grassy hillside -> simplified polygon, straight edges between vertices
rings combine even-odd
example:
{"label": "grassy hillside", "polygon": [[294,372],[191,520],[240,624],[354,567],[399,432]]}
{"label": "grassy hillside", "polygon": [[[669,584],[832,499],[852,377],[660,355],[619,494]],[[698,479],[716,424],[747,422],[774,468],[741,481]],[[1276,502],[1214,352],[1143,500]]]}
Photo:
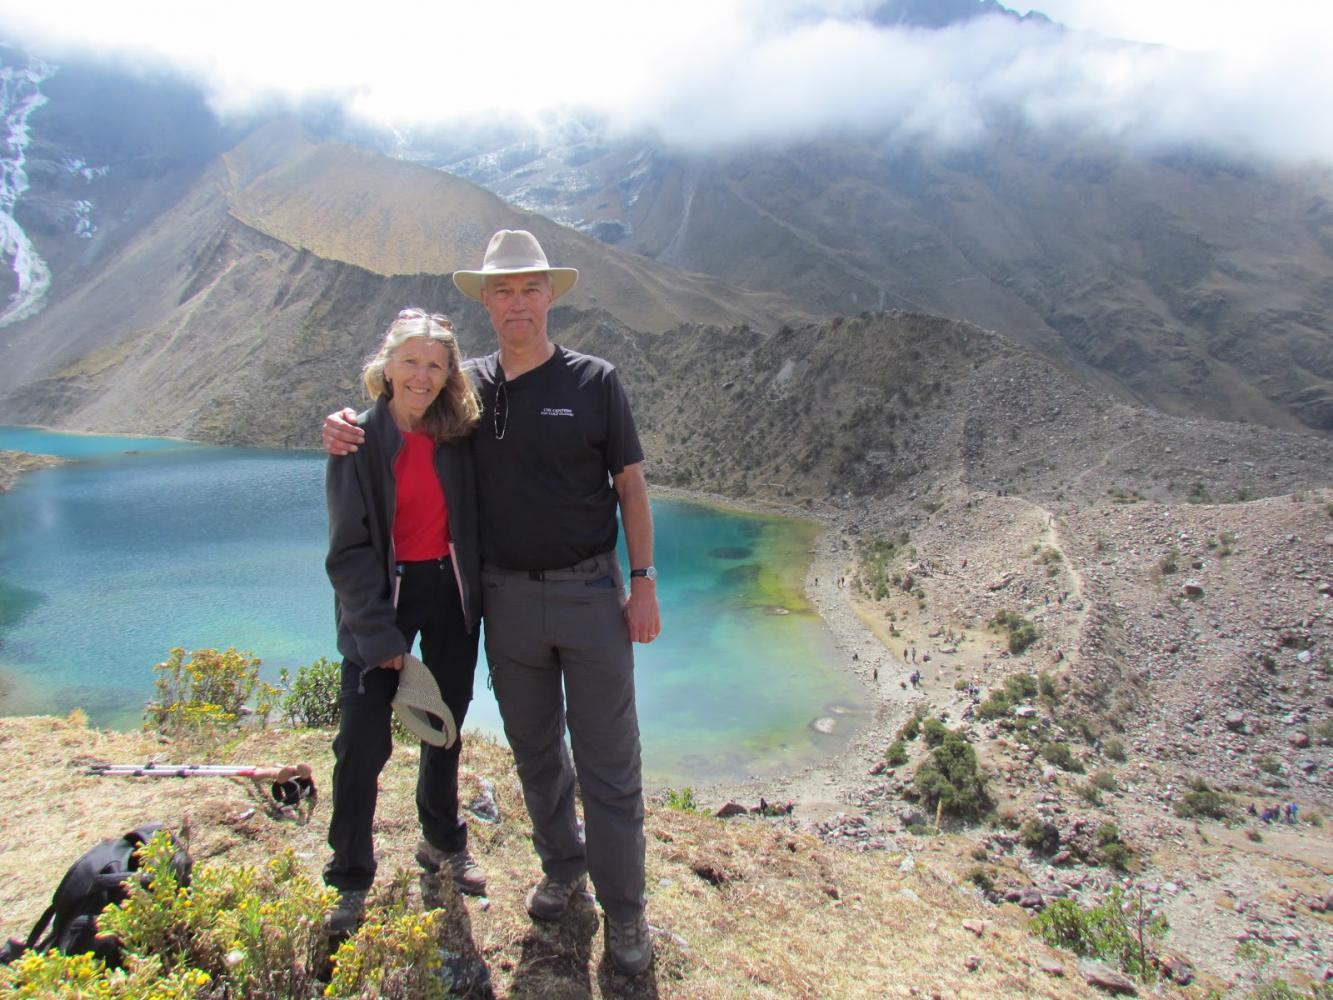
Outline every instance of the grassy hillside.
{"label": "grassy hillside", "polygon": [[[936,858],[935,845],[909,837],[894,851],[866,854],[832,847],[781,822],[742,818],[726,821],[653,803],[647,816],[649,918],[658,931],[655,970],[631,982],[611,971],[602,958],[599,924],[590,901],[580,900],[559,924],[536,925],[522,909],[522,895],[539,874],[508,749],[473,735],[464,750],[462,792],[467,802],[489,781],[501,810],[498,824],[471,823],[472,845],[490,880],[490,899],[451,908],[450,940],[467,939],[490,971],[498,997],[842,998],[933,995],[1010,998],[1095,996],[1078,980],[1070,957],[1053,952],[1027,934],[1018,907],[995,909]],[[324,801],[284,814],[266,801],[266,792],[244,779],[111,779],[84,775],[89,762],[160,758],[165,748],[141,736],[88,730],[76,721],[0,718],[0,751],[11,777],[0,787],[0,828],[9,847],[0,853],[0,933],[21,934],[42,909],[62,869],[91,844],[151,819],[190,830],[192,852],[200,865],[261,865],[281,851],[293,849],[312,878],[325,861],[328,808]],[[383,894],[396,871],[414,869],[416,748],[399,744],[383,777],[376,830]],[[289,731],[258,734],[230,744],[212,760],[309,761],[319,789],[328,790],[332,757],[328,731]],[[41,838],[16,835],[40,827]]]}

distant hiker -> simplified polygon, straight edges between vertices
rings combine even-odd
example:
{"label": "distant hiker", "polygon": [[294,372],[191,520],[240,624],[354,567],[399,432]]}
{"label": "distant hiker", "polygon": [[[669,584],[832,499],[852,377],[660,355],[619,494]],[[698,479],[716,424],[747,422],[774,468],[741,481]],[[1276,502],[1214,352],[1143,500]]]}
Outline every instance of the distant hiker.
{"label": "distant hiker", "polygon": [[1252,816],[1257,818],[1258,812],[1253,802],[1251,802],[1247,807],[1247,811],[1248,815]]}
{"label": "distant hiker", "polygon": [[1285,808],[1285,816],[1287,824],[1294,825],[1297,823],[1297,819],[1299,807],[1297,803],[1293,801],[1288,803]]}
{"label": "distant hiker", "polygon": [[[661,626],[653,558],[653,529],[641,448],[627,397],[613,364],[552,343],[547,320],[554,302],[575,286],[577,269],[550,266],[538,240],[527,231],[500,230],[491,239],[479,270],[455,271],[454,286],[484,306],[496,335],[499,350],[466,366],[483,404],[481,429],[472,438],[479,504],[486,648],[497,702],[514,757],[544,876],[524,898],[533,919],[558,920],[591,877],[605,917],[605,950],[620,972],[636,976],[652,964],[652,940],[645,914],[644,813],[632,643],[654,642]],[[361,441],[343,411],[325,420],[324,447],[341,454]],[[616,546],[622,522],[630,561],[628,597]],[[583,824],[576,811],[576,793],[582,796]]]}
{"label": "distant hiker", "polygon": [[[398,314],[361,376],[374,405],[356,418],[365,438],[357,453],[329,459],[326,480],[330,540],[326,568],[335,593],[339,651],[343,654],[329,842],[334,854],[324,869],[324,881],[340,893],[325,924],[332,935],[350,935],[363,919],[366,896],[377,870],[371,835],[379,775],[392,752],[391,709],[413,641],[421,634],[422,658],[458,731],[471,701],[478,640],[481,589],[473,460],[467,438],[480,421],[481,402],[461,368],[461,355],[448,318],[409,308]],[[458,811],[458,772],[461,738],[446,747],[422,743],[416,797],[422,832],[416,859],[431,873],[445,867],[460,890],[482,895],[487,880],[467,848],[467,828]]]}

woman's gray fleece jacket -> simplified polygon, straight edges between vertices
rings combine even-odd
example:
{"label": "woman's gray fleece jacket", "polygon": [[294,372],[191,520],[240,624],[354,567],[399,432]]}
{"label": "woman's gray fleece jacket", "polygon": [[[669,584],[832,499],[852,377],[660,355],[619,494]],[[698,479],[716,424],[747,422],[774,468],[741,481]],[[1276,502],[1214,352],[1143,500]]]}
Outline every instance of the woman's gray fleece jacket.
{"label": "woman's gray fleece jacket", "polygon": [[[366,670],[409,650],[396,621],[394,598],[396,571],[392,537],[396,490],[394,463],[403,443],[389,410],[384,396],[357,418],[367,437],[354,454],[330,457],[325,475],[330,545],[325,567],[334,589],[339,653]],[[453,565],[469,634],[476,631],[480,617],[480,567],[476,481],[470,443],[466,439],[451,443],[437,443],[433,461],[447,503]]]}

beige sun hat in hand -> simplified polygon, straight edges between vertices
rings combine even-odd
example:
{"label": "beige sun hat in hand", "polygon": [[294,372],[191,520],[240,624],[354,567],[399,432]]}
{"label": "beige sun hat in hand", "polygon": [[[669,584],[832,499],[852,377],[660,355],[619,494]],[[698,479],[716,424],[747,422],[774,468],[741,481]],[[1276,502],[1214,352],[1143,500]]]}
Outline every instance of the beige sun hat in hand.
{"label": "beige sun hat in hand", "polygon": [[471,298],[480,301],[485,277],[542,272],[550,276],[552,300],[557,300],[573,288],[578,278],[578,271],[574,268],[550,266],[544,251],[533,234],[525,230],[500,230],[494,234],[485,253],[480,271],[458,270],[453,273],[453,281],[457,288]]}
{"label": "beige sun hat in hand", "polygon": [[[434,677],[420,659],[410,653],[404,655],[404,666],[400,672],[397,692],[391,703],[402,724],[421,739],[434,746],[446,748],[451,747],[457,739],[456,724],[451,712],[444,702]],[[438,720],[438,724],[432,722],[432,717]]]}

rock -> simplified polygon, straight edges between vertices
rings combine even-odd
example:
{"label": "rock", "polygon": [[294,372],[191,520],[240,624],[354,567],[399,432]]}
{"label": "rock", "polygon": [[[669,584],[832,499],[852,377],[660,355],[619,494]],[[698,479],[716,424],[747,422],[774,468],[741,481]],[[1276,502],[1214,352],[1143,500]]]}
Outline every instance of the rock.
{"label": "rock", "polygon": [[1132,980],[1126,976],[1099,963],[1084,959],[1078,963],[1078,972],[1088,984],[1115,994],[1137,995],[1137,988]]}
{"label": "rock", "polygon": [[1244,712],[1239,710],[1230,710],[1225,717],[1225,724],[1228,729],[1234,732],[1240,732],[1245,729],[1246,717]]}
{"label": "rock", "polygon": [[902,812],[899,816],[899,820],[904,828],[908,828],[915,826],[926,825],[929,821],[928,817],[920,810],[910,809]]}
{"label": "rock", "polygon": [[1051,859],[1051,863],[1056,866],[1067,864],[1072,860],[1072,853],[1067,850],[1062,850],[1055,854]]}
{"label": "rock", "polygon": [[1029,888],[1022,891],[1017,901],[1020,906],[1026,909],[1041,910],[1045,905],[1045,900],[1041,892],[1034,888]]}
{"label": "rock", "polygon": [[973,954],[967,956],[964,963],[966,968],[969,972],[974,972],[978,970],[982,963],[981,957]]}
{"label": "rock", "polygon": [[983,936],[986,929],[985,921],[976,921],[970,920],[964,921],[962,925],[964,929],[973,933],[979,938]]}
{"label": "rock", "polygon": [[830,717],[821,717],[812,721],[811,728],[820,733],[825,734],[832,734],[836,729],[837,725],[836,720]]}
{"label": "rock", "polygon": [[1023,718],[1034,718],[1039,714],[1038,709],[1033,706],[1027,705],[1020,705],[1013,709],[1013,713],[1016,717]]}
{"label": "rock", "polygon": [[500,823],[500,813],[498,804],[495,798],[494,784],[489,779],[481,778],[479,782],[480,790],[477,796],[468,804],[467,808],[478,820],[490,824]]}
{"label": "rock", "polygon": [[717,810],[715,816],[719,818],[725,818],[738,815],[744,815],[748,814],[747,808],[733,801],[729,801]]}
{"label": "rock", "polygon": [[1192,579],[1185,582],[1181,588],[1181,594],[1187,598],[1196,599],[1202,597],[1204,593],[1204,588],[1198,580]]}
{"label": "rock", "polygon": [[1310,740],[1309,735],[1303,732],[1299,732],[1291,735],[1288,739],[1289,744],[1294,748],[1299,749],[1304,749],[1310,746]]}
{"label": "rock", "polygon": [[906,855],[900,863],[899,868],[900,873],[905,874],[911,873],[916,868],[916,863],[912,855]]}
{"label": "rock", "polygon": [[1192,982],[1194,973],[1190,964],[1185,960],[1176,956],[1168,956],[1160,961],[1159,967],[1164,977],[1175,984],[1183,986],[1188,985]]}
{"label": "rock", "polygon": [[1044,960],[1039,963],[1039,968],[1043,973],[1056,978],[1062,978],[1065,971],[1063,965],[1057,962],[1049,960]]}

